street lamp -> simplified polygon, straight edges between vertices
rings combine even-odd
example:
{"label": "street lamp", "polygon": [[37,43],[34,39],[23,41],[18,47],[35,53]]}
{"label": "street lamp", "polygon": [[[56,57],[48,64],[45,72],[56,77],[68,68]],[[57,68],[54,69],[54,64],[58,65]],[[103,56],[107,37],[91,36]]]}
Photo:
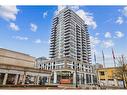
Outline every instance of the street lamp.
{"label": "street lamp", "polygon": [[76,65],[76,71],[75,69],[76,73],[76,89],[78,87],[77,80],[77,63]]}

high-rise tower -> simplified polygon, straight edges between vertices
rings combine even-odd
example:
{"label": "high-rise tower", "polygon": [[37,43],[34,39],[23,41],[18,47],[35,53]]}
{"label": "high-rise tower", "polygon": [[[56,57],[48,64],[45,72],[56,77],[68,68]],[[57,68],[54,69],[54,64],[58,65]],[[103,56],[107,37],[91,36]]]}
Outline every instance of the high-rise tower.
{"label": "high-rise tower", "polygon": [[90,53],[90,45],[89,34],[87,30],[87,26],[84,21],[84,20],[81,19],[76,13],[71,10],[67,8],[66,8],[61,11],[54,17],[52,26],[51,39],[50,54],[50,58],[61,58],[65,57],[75,59],[84,63],[90,63],[91,60],[90,59],[91,54]]}
{"label": "high-rise tower", "polygon": [[76,13],[71,10],[67,8],[61,10],[53,19],[51,37],[50,54],[50,58],[52,59],[46,60],[41,60],[37,61],[37,67],[39,67],[41,69],[51,70],[52,72],[51,82],[54,83],[59,83],[78,84],[78,85],[85,84],[95,84],[96,82],[96,78],[94,70],[92,64],[90,64],[91,62],[91,52],[90,45],[89,34],[87,30],[87,25],[86,25],[84,20],[79,17]]}

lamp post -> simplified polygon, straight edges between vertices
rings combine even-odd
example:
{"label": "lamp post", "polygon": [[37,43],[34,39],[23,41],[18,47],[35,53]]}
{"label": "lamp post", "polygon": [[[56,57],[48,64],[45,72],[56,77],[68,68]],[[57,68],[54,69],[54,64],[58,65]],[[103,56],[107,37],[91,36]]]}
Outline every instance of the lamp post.
{"label": "lamp post", "polygon": [[77,80],[77,63],[76,65],[76,71],[75,69],[76,73],[76,89],[78,87]]}

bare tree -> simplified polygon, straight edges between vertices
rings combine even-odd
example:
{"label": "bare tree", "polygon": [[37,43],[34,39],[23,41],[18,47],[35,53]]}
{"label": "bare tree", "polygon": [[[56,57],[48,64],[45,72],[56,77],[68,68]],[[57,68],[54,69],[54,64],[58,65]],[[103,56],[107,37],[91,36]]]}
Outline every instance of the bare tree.
{"label": "bare tree", "polygon": [[120,78],[123,82],[124,89],[125,88],[127,88],[126,84],[127,82],[127,77],[126,79],[127,75],[127,62],[126,58],[122,55],[122,56],[117,58],[118,60],[116,61],[118,61],[116,69],[114,72],[114,75],[113,75],[115,79],[119,80]]}

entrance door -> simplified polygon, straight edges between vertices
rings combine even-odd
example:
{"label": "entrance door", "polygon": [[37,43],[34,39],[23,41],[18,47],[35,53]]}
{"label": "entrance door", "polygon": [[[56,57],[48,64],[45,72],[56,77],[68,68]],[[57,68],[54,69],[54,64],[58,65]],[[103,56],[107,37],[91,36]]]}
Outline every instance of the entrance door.
{"label": "entrance door", "polygon": [[15,80],[16,74],[8,74],[8,76],[6,84],[13,85],[15,84]]}
{"label": "entrance door", "polygon": [[73,80],[73,74],[69,71],[63,71],[61,72],[61,76],[60,83],[63,84],[71,84]]}
{"label": "entrance door", "polygon": [[3,83],[5,73],[4,75],[4,73],[0,73],[0,85],[4,84]]}

